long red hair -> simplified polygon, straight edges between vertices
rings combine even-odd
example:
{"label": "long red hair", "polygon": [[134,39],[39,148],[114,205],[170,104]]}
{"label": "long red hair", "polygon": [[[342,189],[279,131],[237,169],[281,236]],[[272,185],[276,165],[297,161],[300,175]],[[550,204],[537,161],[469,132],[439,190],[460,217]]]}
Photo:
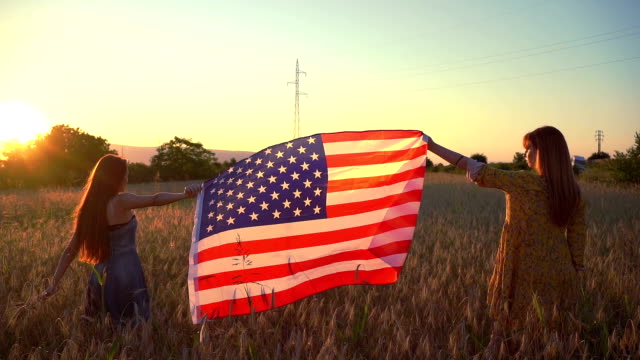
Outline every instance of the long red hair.
{"label": "long red hair", "polygon": [[560,131],[554,127],[548,126],[544,126],[526,134],[523,139],[523,146],[526,148],[533,146],[538,150],[535,167],[539,174],[545,179],[549,194],[550,202],[551,218],[554,224],[563,227],[567,226],[570,219],[576,211],[581,201],[581,193],[572,168],[570,155],[567,144],[564,137]]}
{"label": "long red hair", "polygon": [[120,191],[127,169],[127,163],[125,159],[116,155],[108,154],[99,159],[91,172],[84,189],[83,197],[75,211],[75,219],[74,230],[80,244],[80,250],[79,257],[81,261],[94,264],[103,263],[110,255],[110,245],[108,236],[107,207],[108,201]]}

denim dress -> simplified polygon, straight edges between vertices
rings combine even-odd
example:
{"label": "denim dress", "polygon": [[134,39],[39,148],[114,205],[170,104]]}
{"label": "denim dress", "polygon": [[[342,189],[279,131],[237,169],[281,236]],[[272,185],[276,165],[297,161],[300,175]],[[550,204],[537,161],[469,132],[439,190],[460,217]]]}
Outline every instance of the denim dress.
{"label": "denim dress", "polygon": [[[137,221],[134,215],[128,223],[109,226],[109,233],[111,252],[108,260],[95,266],[95,271],[91,271],[87,291],[87,302],[86,315],[93,316],[100,313],[103,308],[109,313],[113,322],[121,325],[131,320],[137,321],[142,319],[148,320],[150,316],[150,302],[143,270],[136,248],[136,237]],[[97,272],[103,280],[104,292],[97,276]]]}

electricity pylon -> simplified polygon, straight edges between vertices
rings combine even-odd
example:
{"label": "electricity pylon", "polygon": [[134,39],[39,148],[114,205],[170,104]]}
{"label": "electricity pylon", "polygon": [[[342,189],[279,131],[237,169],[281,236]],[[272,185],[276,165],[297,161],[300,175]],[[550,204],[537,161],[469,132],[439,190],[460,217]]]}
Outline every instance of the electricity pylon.
{"label": "electricity pylon", "polygon": [[293,138],[300,138],[300,125],[299,102],[299,95],[308,95],[305,93],[301,93],[299,90],[299,74],[303,73],[306,77],[306,72],[299,70],[299,63],[297,58],[296,63],[296,77],[295,82],[289,82],[286,84],[295,84],[296,88],[295,97],[294,123],[294,129]]}

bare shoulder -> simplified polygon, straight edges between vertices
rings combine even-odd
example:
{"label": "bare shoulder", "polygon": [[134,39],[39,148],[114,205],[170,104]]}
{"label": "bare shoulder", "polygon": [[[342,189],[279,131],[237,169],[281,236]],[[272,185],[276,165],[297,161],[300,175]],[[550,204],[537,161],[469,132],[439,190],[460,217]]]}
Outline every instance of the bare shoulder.
{"label": "bare shoulder", "polygon": [[121,207],[121,205],[131,201],[135,201],[138,195],[130,193],[120,193],[116,195],[110,200],[111,204],[116,207]]}
{"label": "bare shoulder", "polygon": [[149,206],[153,203],[153,195],[139,195],[131,193],[119,193],[113,197],[110,201],[110,205],[118,212]]}

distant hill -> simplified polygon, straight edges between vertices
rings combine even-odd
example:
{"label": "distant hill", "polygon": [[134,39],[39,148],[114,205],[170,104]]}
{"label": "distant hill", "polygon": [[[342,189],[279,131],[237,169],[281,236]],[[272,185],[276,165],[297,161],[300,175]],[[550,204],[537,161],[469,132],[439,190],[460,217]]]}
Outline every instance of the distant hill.
{"label": "distant hill", "polygon": [[[156,151],[157,147],[142,147],[122,145],[115,144],[111,144],[111,149],[116,150],[118,154],[125,157],[130,162],[134,163],[138,162],[139,163],[150,164],[151,158],[158,153]],[[209,149],[210,151],[214,152],[219,162],[223,162],[234,158],[239,161],[253,154],[255,152],[243,151],[239,151],[219,150]]]}

